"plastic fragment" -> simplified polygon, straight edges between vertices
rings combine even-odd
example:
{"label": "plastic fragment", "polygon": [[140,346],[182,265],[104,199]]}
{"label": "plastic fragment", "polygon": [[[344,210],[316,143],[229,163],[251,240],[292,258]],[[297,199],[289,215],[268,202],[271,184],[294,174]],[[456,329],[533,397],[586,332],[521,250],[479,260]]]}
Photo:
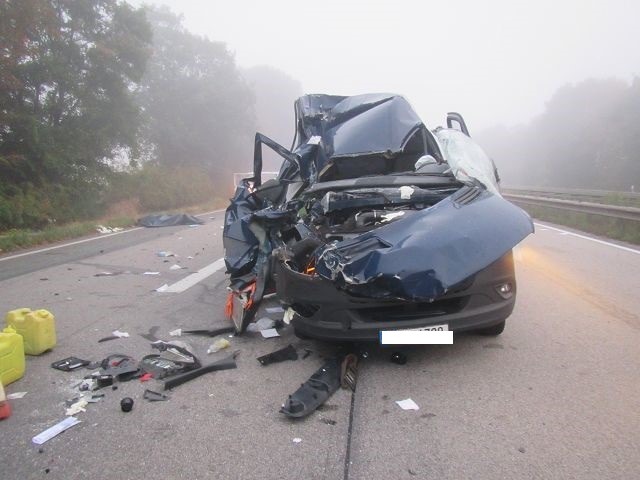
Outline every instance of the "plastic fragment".
{"label": "plastic fragment", "polygon": [[298,355],[294,347],[290,344],[286,347],[281,349],[257,358],[261,365],[265,366],[273,363],[277,363],[285,361],[290,360],[294,361],[298,359]]}
{"label": "plastic fragment", "polygon": [[112,332],[112,335],[117,337],[120,338],[126,338],[130,336],[129,333],[117,330],[116,330]]}
{"label": "plastic fragment", "polygon": [[174,264],[168,269],[173,270],[178,270],[183,268],[183,267],[177,264]]}
{"label": "plastic fragment", "polygon": [[174,257],[176,256],[173,252],[167,251],[161,251],[156,254],[159,257]]}
{"label": "plastic fragment", "polygon": [[229,347],[230,346],[230,342],[226,339],[224,338],[220,338],[212,343],[210,347],[206,350],[208,354],[215,353]]}
{"label": "plastic fragment", "polygon": [[69,372],[88,365],[91,362],[72,356],[52,363],[51,367],[58,370]]}
{"label": "plastic fragment", "polygon": [[144,393],[143,398],[151,402],[161,401],[165,401],[169,400],[169,396],[165,394],[146,389]]}
{"label": "plastic fragment", "polygon": [[302,439],[298,437],[292,439],[293,443],[301,443],[302,441]]}
{"label": "plastic fragment", "polygon": [[76,425],[82,422],[75,417],[71,416],[63,420],[57,424],[44,431],[37,435],[32,438],[32,442],[38,445],[42,444],[59,434],[75,425]]}
{"label": "plastic fragment", "polygon": [[289,395],[285,403],[279,411],[289,417],[298,418],[304,417],[310,414],[326,401],[340,386],[340,370],[342,361],[339,359],[332,359],[328,361],[319,369],[304,383],[293,394]]}
{"label": "plastic fragment", "polygon": [[10,404],[7,400],[2,383],[0,383],[0,420],[10,417],[11,413],[11,408]]}

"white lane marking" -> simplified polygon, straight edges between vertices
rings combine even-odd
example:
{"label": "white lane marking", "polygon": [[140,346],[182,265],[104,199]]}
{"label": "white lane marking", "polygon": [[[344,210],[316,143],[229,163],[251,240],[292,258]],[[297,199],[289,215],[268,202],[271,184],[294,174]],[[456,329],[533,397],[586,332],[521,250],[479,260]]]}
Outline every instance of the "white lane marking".
{"label": "white lane marking", "polygon": [[53,250],[69,246],[80,244],[87,242],[122,234],[142,229],[143,227],[134,227],[134,228],[127,230],[102,235],[98,237],[94,237],[76,241],[63,244],[22,253],[0,258],[0,262],[21,257]]}
{"label": "white lane marking", "polygon": [[638,250],[627,247],[613,243],[601,240],[591,237],[579,234],[564,230],[544,224],[534,222],[534,225],[559,232],[562,235],[569,235],[588,240],[605,245],[616,248],[636,254],[640,254],[640,250]]}
{"label": "white lane marking", "polygon": [[[111,233],[76,241],[44,248],[27,252],[12,255],[0,258],[0,262],[21,257],[44,252],[88,242],[113,236],[131,232],[145,228],[146,227],[134,227],[134,228],[117,232]],[[200,216],[223,212],[226,209],[221,209],[194,215],[196,216]]]}
{"label": "white lane marking", "polygon": [[163,292],[172,293],[180,293],[184,291],[217,272],[225,266],[224,259],[220,258],[214,262],[204,267],[197,272],[190,275],[164,289]]}

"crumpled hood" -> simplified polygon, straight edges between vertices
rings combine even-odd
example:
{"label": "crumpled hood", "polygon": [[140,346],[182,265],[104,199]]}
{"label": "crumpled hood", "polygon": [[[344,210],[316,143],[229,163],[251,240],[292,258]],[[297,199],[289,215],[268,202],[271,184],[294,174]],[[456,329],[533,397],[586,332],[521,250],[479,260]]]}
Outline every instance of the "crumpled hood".
{"label": "crumpled hood", "polygon": [[432,206],[352,239],[325,246],[316,253],[316,273],[352,294],[374,298],[395,298],[430,301],[443,295],[451,288],[498,260],[534,230],[532,220],[524,211],[500,197],[478,187],[464,187],[455,194]]}

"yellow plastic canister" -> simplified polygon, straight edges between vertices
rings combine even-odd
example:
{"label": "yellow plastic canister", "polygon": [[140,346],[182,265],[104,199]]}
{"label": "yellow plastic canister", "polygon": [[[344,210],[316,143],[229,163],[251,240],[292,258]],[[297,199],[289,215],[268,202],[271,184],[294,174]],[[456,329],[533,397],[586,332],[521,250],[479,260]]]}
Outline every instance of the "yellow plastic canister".
{"label": "yellow plastic canister", "polygon": [[43,309],[32,311],[28,309],[19,309],[8,312],[6,319],[7,325],[15,329],[24,339],[24,352],[29,355],[38,355],[54,347],[56,343],[55,316],[50,312]]}
{"label": "yellow plastic canister", "polygon": [[24,375],[25,367],[25,359],[23,341],[22,336],[16,333],[13,328],[7,326],[0,334],[0,381],[3,385],[7,385],[19,379]]}

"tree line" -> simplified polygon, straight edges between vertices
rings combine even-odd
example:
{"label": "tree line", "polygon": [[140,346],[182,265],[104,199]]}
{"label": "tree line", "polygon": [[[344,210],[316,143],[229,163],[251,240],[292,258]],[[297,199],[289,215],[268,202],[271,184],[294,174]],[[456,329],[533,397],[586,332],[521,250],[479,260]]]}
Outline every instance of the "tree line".
{"label": "tree line", "polygon": [[[279,108],[291,111],[293,99],[300,94],[300,85],[279,71],[269,71],[270,75],[254,75],[240,70],[226,44],[189,33],[179,17],[166,8],[135,8],[123,1],[111,0],[0,0],[0,231],[18,227],[38,228],[49,223],[99,217],[117,202],[134,200],[142,210],[173,208],[228,195],[232,171],[246,171],[251,163],[252,136],[259,124],[278,125],[288,117],[277,111],[272,118],[256,110],[262,77],[277,83],[288,102]],[[287,128],[293,131],[293,119]]]}
{"label": "tree line", "polygon": [[617,79],[591,79],[559,88],[546,104],[543,113],[527,124],[514,127],[495,127],[478,133],[478,139],[498,166],[505,186],[537,186],[598,189],[620,191],[640,190],[640,78],[636,77],[630,83]]}

